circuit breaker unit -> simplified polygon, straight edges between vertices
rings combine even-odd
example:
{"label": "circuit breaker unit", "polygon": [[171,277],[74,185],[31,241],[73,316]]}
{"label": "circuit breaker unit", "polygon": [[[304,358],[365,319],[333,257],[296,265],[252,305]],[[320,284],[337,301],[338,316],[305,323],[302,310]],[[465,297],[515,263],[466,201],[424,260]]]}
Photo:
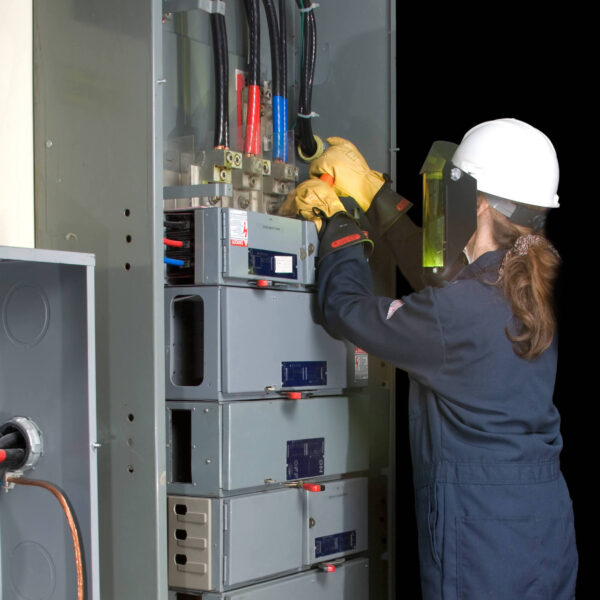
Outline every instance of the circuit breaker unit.
{"label": "circuit breaker unit", "polygon": [[297,480],[330,478],[337,475],[367,471],[369,464],[369,444],[367,432],[363,426],[369,407],[366,395],[306,397],[298,401],[283,399],[229,402],[224,404],[213,402],[167,402],[167,421],[168,451],[167,470],[168,492],[175,495],[192,495],[221,496],[260,487],[268,487]]}
{"label": "circuit breaker unit", "polygon": [[365,386],[367,374],[362,364],[357,362],[356,357],[360,350],[345,341],[333,337],[315,321],[315,294],[268,289],[257,289],[232,286],[191,286],[187,287],[167,287],[165,291],[166,353],[165,370],[167,398],[192,400],[231,399],[283,396],[291,392],[309,392],[315,394],[332,394],[349,388]]}
{"label": "circuit breaker unit", "polygon": [[314,490],[294,487],[234,496],[224,499],[209,499],[184,496],[168,496],[170,586],[175,588],[220,591],[281,574],[298,571],[315,564],[351,556],[368,548],[367,501],[367,478],[349,478],[315,486]]}
{"label": "circuit breaker unit", "polygon": [[334,599],[353,600],[363,600],[369,596],[369,564],[367,558],[356,558],[329,564],[322,570],[312,570],[302,573],[285,577],[223,593],[202,593],[202,600],[280,600],[284,598],[288,600],[330,600]]}
{"label": "circuit breaker unit", "polygon": [[165,234],[168,239],[181,244],[167,247],[167,258],[183,261],[184,265],[166,265],[166,276],[169,284],[191,283],[209,285],[235,285],[303,290],[315,285],[315,263],[318,240],[317,230],[312,222],[256,212],[229,208],[208,207],[189,211],[170,211],[165,213]]}

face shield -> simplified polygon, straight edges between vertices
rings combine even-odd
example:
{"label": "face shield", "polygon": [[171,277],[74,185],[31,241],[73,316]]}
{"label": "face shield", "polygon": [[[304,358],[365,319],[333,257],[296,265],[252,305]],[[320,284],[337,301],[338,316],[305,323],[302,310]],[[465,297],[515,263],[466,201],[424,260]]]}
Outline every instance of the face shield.
{"label": "face shield", "polygon": [[423,176],[423,267],[427,281],[439,283],[440,279],[450,280],[464,265],[463,250],[477,227],[477,182],[472,176],[455,166],[451,160],[458,145],[449,142],[437,141],[432,146],[420,172]]}

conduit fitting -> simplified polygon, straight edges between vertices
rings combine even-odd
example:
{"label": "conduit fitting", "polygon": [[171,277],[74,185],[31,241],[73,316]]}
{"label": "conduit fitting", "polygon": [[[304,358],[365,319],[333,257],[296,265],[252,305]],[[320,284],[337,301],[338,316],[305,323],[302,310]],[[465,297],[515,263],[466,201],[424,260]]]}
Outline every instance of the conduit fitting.
{"label": "conduit fitting", "polygon": [[[23,450],[22,456],[19,460],[10,466],[10,472],[18,474],[22,473],[35,467],[43,453],[43,440],[41,431],[35,422],[28,418],[24,417],[14,417],[0,426],[0,449],[5,450],[10,455],[12,450]],[[21,457],[21,452],[17,455]]]}

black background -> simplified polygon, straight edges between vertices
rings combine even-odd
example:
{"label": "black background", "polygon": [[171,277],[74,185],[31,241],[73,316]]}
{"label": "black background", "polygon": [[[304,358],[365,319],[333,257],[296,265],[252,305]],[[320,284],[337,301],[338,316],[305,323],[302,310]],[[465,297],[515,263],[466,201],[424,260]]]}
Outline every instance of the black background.
{"label": "black background", "polygon": [[[598,232],[597,108],[594,101],[594,34],[584,15],[576,15],[567,7],[559,14],[544,12],[528,16],[516,7],[484,5],[486,15],[452,9],[415,14],[413,6],[397,6],[397,116],[398,164],[396,189],[415,203],[410,214],[416,222],[420,217],[421,178],[417,175],[433,140],[460,141],[465,132],[478,123],[492,119],[510,117],[524,120],[547,134],[556,148],[560,166],[559,207],[549,214],[547,234],[561,254],[563,261],[556,291],[559,320],[559,361],[554,400],[561,414],[564,448],[561,457],[562,469],[573,499],[580,564],[577,591],[578,600],[594,597],[595,537],[594,496],[596,445],[600,440],[596,406],[598,399],[595,358],[598,354],[596,284],[598,272],[593,244]],[[398,554],[397,585],[399,598],[420,599],[416,532],[409,451],[407,412],[401,404],[406,400],[406,375],[398,372],[398,485],[397,492]],[[400,276],[398,294],[411,291]]]}

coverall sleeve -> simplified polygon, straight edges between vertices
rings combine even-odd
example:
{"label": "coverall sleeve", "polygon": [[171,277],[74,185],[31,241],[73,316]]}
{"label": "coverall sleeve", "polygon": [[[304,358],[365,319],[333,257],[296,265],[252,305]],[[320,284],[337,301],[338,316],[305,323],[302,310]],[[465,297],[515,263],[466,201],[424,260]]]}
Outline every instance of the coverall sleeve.
{"label": "coverall sleeve", "polygon": [[444,361],[445,349],[434,289],[430,287],[404,297],[400,300],[374,295],[370,268],[361,246],[357,245],[334,252],[325,258],[319,267],[318,280],[318,299],[325,326],[330,333],[348,340],[365,351],[393,364],[424,384],[432,385]]}

